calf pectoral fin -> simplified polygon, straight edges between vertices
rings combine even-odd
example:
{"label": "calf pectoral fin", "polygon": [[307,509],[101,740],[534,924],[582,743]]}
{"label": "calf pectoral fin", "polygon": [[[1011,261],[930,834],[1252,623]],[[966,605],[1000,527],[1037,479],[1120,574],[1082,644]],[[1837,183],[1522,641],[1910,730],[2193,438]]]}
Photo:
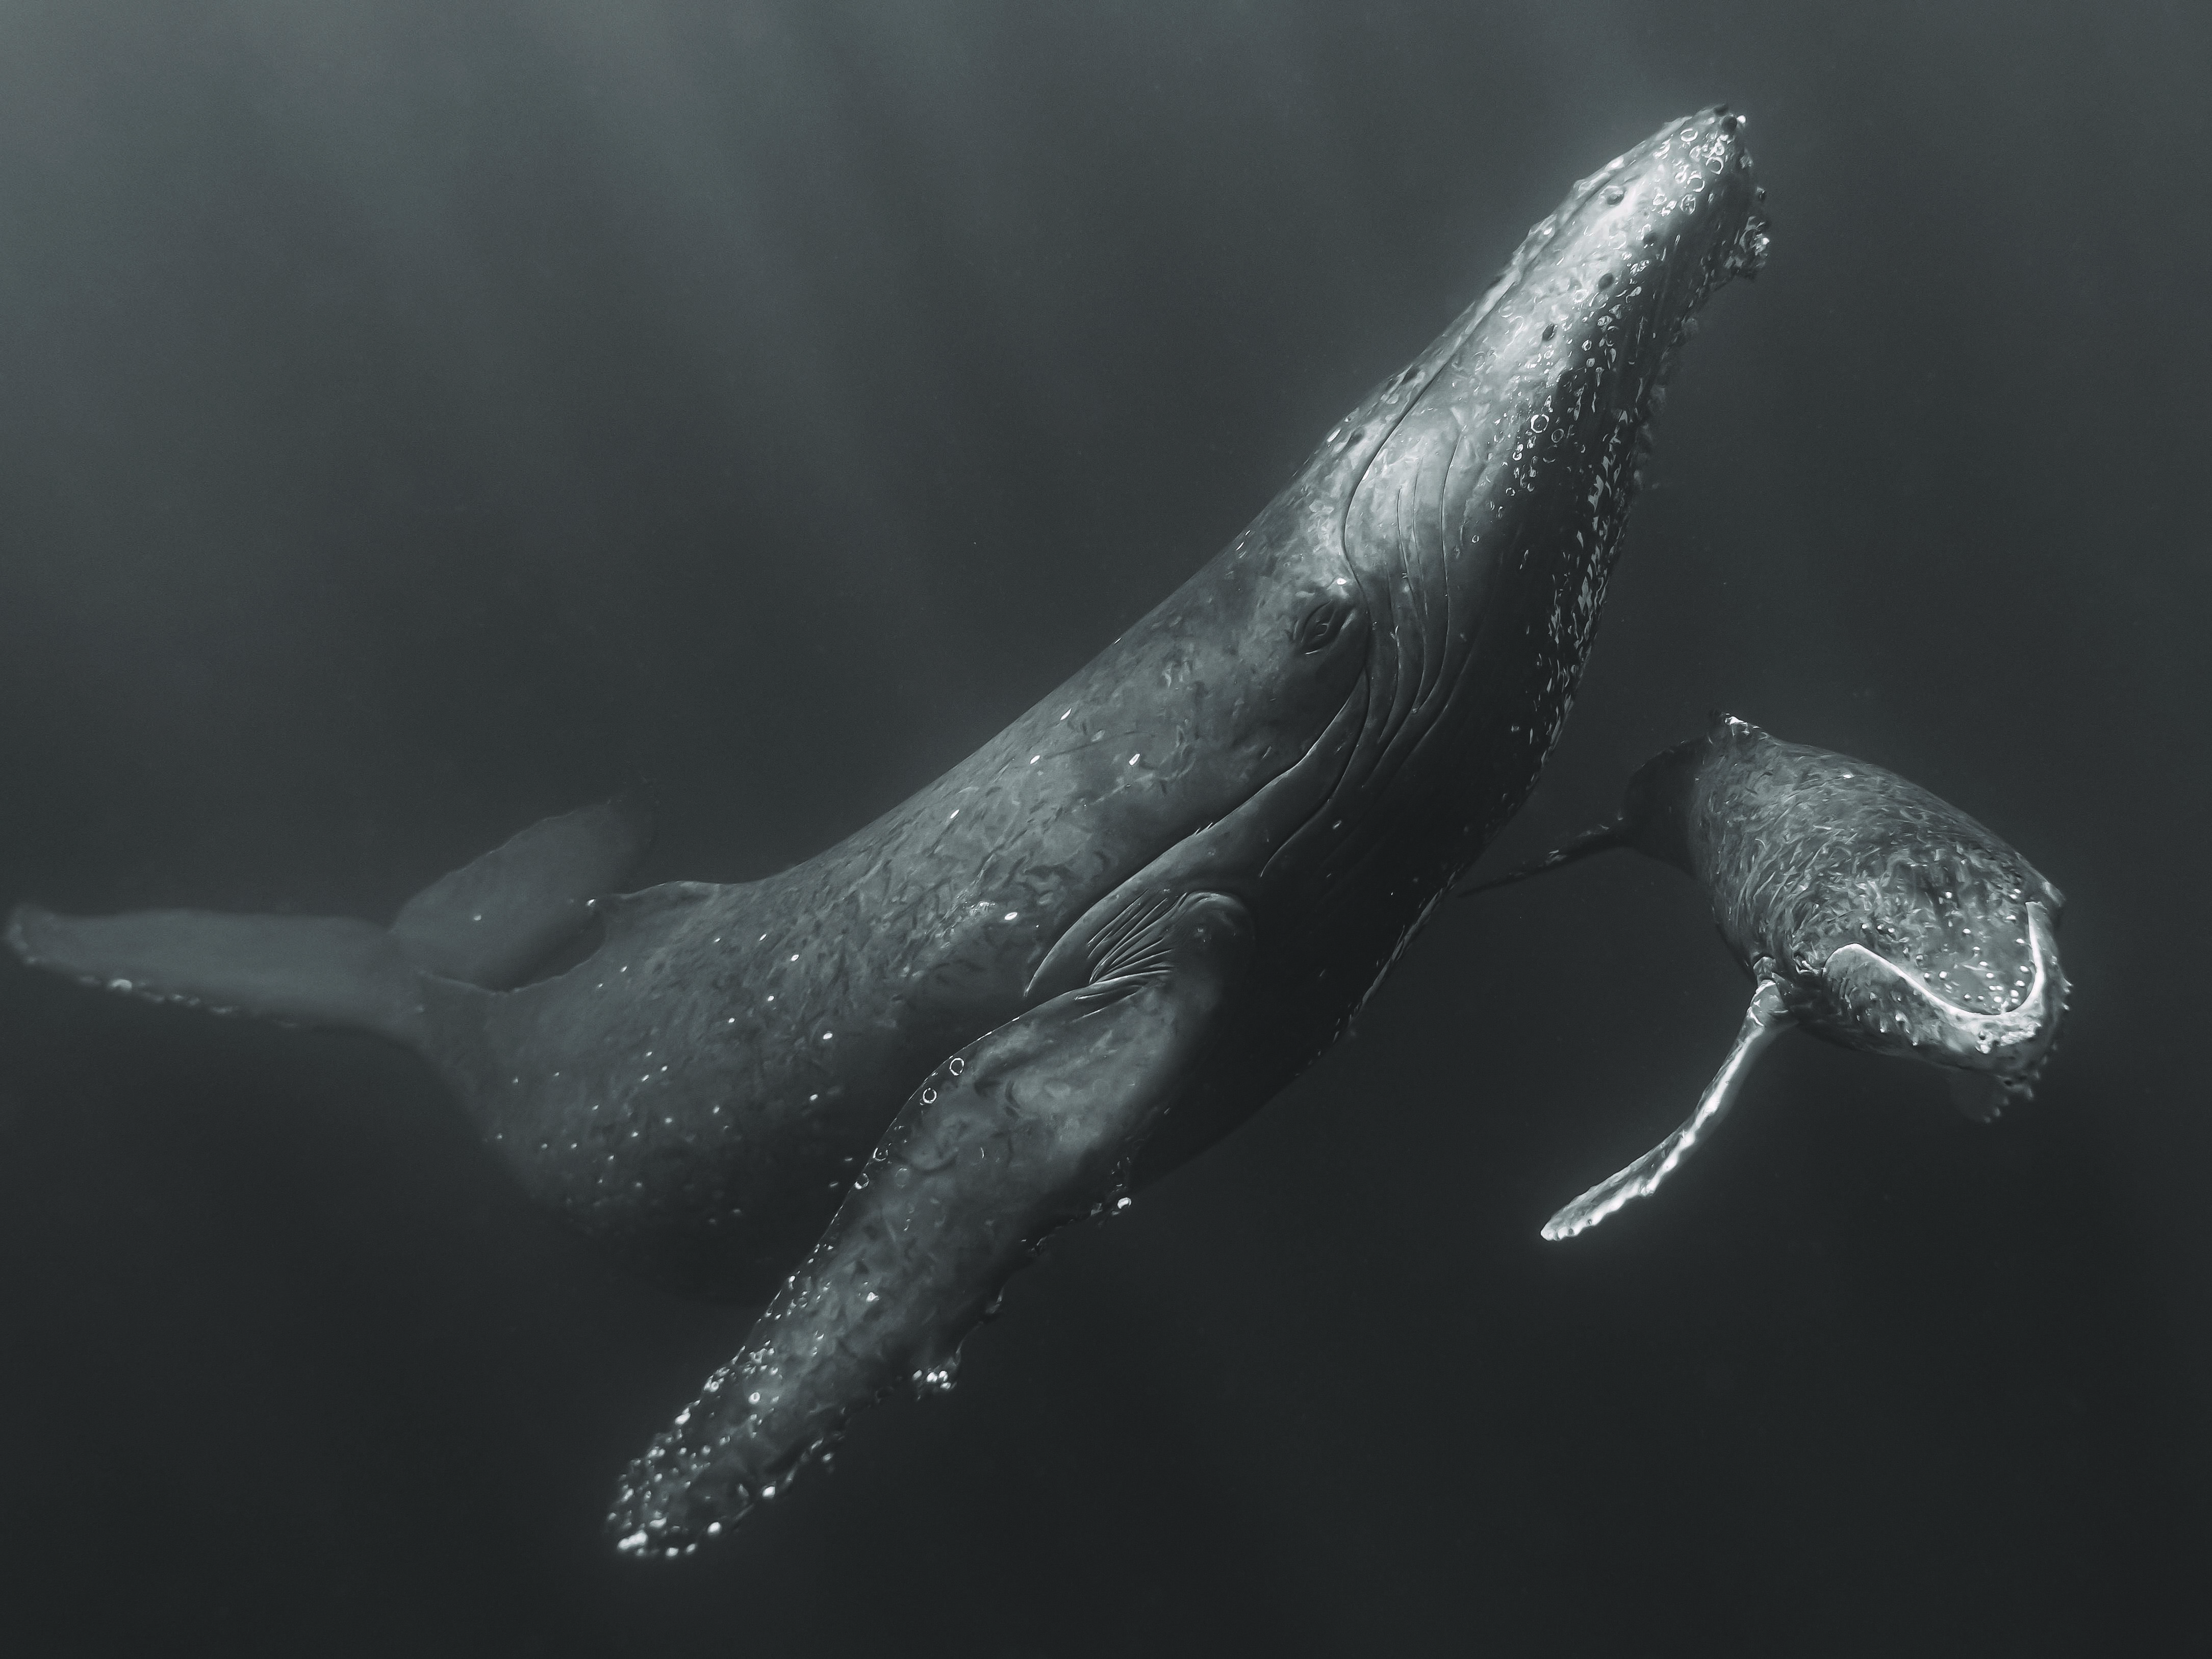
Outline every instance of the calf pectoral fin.
{"label": "calf pectoral fin", "polygon": [[1242,904],[1215,893],[1162,896],[1136,920],[1091,981],[1043,1002],[946,1060],[902,1109],[814,1251],[754,1327],[743,1350],[624,1474],[608,1525],[620,1548],[631,1553],[678,1553],[737,1519],[828,1444],[849,1415],[904,1381],[923,1386],[948,1381],[959,1343],[1046,1234],[1109,1199],[1158,1114],[1184,1084],[1245,966],[1251,928]]}
{"label": "calf pectoral fin", "polygon": [[1554,1241],[1571,1237],[1598,1224],[1632,1200],[1651,1195],[1722,1121],[1736,1103],[1743,1083],[1757,1057],[1793,1023],[1784,1009],[1779,984],[1765,978],[1758,986],[1729,1057],[1710,1083],[1688,1120],[1640,1158],[1559,1210],[1542,1227],[1542,1237]]}

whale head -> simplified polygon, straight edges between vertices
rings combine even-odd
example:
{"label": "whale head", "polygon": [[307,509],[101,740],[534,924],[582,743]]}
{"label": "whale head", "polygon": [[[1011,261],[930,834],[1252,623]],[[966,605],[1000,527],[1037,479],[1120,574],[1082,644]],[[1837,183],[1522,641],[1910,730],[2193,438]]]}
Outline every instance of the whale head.
{"label": "whale head", "polygon": [[1719,107],[1676,120],[1576,185],[1557,209],[1534,227],[1481,299],[1333,429],[1306,468],[1298,509],[1350,570],[1371,628],[1368,649],[1367,726],[1345,781],[1356,792],[1455,770],[1461,821],[1486,832],[1518,805],[1563,724],[1585,660],[1654,412],[1699,307],[1732,276],[1756,271],[1767,250],[1742,117]]}
{"label": "whale head", "polygon": [[1916,881],[1878,897],[1863,927],[1874,942],[1850,941],[1836,947],[1822,963],[1815,999],[1819,1029],[1857,1048],[1907,1055],[1985,1078],[1989,1091],[1960,1093],[1961,1104],[1977,1115],[1990,1115],[2006,1100],[2028,1095],[2041,1073],[2063,1019],[2069,987],[2058,958],[2053,913],[2040,898],[2025,898],[2019,888],[1979,890],[1966,902]]}
{"label": "whale head", "polygon": [[1743,720],[1717,715],[1707,736],[1657,756],[1631,782],[1620,839],[1686,870],[1707,885],[1720,931],[1747,968],[1779,981],[1792,1018],[1815,1033],[1847,1047],[1914,1058],[1974,1077],[1957,1090],[1960,1105],[1978,1117],[2031,1091],[2055,1042],[2069,992],[2056,941],[2064,896],[2006,842],[1950,804],[1893,773],[1835,752],[1780,741]]}

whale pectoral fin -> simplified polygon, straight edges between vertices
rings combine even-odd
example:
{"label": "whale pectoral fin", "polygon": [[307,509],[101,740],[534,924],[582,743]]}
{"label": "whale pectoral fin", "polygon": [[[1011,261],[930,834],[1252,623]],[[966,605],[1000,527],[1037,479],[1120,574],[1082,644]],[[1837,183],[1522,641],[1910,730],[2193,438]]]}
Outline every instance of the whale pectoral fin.
{"label": "whale pectoral fin", "polygon": [[1759,1055],[1794,1023],[1785,1011],[1780,985],[1770,977],[1759,981],[1729,1057],[1710,1083],[1690,1117],[1667,1138],[1638,1159],[1557,1212],[1540,1230],[1546,1240],[1565,1240],[1594,1226],[1632,1200],[1651,1195],[1717,1126],[1736,1103],[1744,1080]]}
{"label": "whale pectoral fin", "polygon": [[945,1060],[900,1111],[820,1242],[750,1333],[744,1349],[624,1474],[608,1525],[623,1552],[662,1554],[691,1547],[769,1497],[835,1437],[847,1418],[904,1380],[921,1387],[948,1384],[960,1342],[1046,1235],[1109,1200],[1154,1121],[1183,1085],[1245,968],[1252,928],[1243,905],[1215,893],[1164,896],[1126,931],[1092,981],[1040,1004]]}
{"label": "whale pectoral fin", "polygon": [[640,801],[625,797],[540,821],[419,892],[403,907],[390,932],[410,961],[431,972],[489,989],[508,989],[582,927],[589,917],[588,901],[612,891],[634,866],[651,839],[648,818]]}

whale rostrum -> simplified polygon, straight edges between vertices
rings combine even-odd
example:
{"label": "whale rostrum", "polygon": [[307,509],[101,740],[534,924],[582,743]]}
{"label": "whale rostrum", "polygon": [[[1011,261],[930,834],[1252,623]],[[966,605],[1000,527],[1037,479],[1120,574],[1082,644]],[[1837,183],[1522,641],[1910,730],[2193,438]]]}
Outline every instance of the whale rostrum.
{"label": "whale rostrum", "polygon": [[1796,1025],[1840,1046],[1913,1058],[1948,1069],[1960,1109],[1982,1122],[2033,1091],[2053,1048],[2069,991],[2056,945],[2064,896],[2004,841],[1932,793],[1887,770],[1832,751],[1784,742],[1734,716],[1716,714],[1705,736],[1661,753],[1633,775],[1619,816],[1524,868],[1466,890],[1475,892],[1525,879],[1602,851],[1630,847],[1680,868],[1706,888],[1721,935],[1756,986],[1735,1046],[1686,1121],[1650,1152],[1555,1212],[1541,1231],[1547,1240],[1571,1237],[1659,1188],[1733,1108],[1755,1060],[1786,1030]]}
{"label": "whale rostrum", "polygon": [[953,770],[831,848],[781,874],[741,884],[672,884],[609,898],[645,842],[642,816],[623,803],[550,820],[425,891],[386,929],[363,921],[166,911],[87,921],[21,909],[9,939],[27,962],[134,994],[383,1033],[422,1054],[460,1101],[485,1143],[531,1194],[626,1261],[665,1282],[768,1304],[741,1347],[620,1480],[608,1527],[624,1552],[676,1555],[721,1532],[829,1449],[850,1414],[895,1386],[942,1387],[965,1336],[1046,1236],[1194,1154],[1255,1111],[1338,1037],[1440,898],[1526,799],[1567,714],[1591,644],[1652,410],[1699,306],[1766,252],[1742,118],[1718,107],[1674,122],[1577,185],[1466,313],[1339,422],[1249,528],[1122,637]]}

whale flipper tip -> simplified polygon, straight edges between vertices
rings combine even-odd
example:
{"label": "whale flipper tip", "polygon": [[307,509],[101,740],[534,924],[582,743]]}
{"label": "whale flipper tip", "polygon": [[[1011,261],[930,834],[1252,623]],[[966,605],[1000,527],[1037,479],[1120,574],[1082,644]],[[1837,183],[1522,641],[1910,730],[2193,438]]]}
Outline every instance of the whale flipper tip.
{"label": "whale flipper tip", "polygon": [[[732,1445],[743,1437],[730,1435],[719,1443],[689,1444],[680,1428],[663,1431],[623,1473],[604,1528],[617,1553],[639,1559],[668,1559],[692,1553],[705,1541],[726,1534],[755,1508],[756,1492],[738,1468]],[[769,1483],[759,1496],[772,1498],[776,1487]]]}
{"label": "whale flipper tip", "polygon": [[1595,1226],[1632,1200],[1653,1194],[1733,1108],[1753,1063],[1793,1022],[1785,1010],[1781,986],[1771,978],[1762,978],[1754,993],[1729,1055],[1707,1086],[1688,1120],[1639,1158],[1558,1211],[1543,1226],[1540,1236],[1548,1242],[1564,1241]]}
{"label": "whale flipper tip", "polygon": [[1544,1224],[1540,1236],[1548,1242],[1561,1242],[1591,1229],[1630,1202],[1654,1192],[1680,1159],[1677,1144],[1683,1137],[1680,1130],[1629,1165],[1589,1189],[1557,1212]]}

